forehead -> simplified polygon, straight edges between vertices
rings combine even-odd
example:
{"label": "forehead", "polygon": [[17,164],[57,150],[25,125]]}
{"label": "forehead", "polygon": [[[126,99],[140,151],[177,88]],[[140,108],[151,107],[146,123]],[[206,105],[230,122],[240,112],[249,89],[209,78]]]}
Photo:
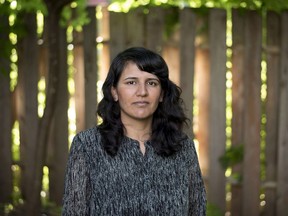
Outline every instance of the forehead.
{"label": "forehead", "polygon": [[153,79],[157,79],[159,78],[155,75],[151,73],[143,71],[140,70],[137,65],[133,62],[128,62],[121,74],[120,79],[135,78],[142,78]]}

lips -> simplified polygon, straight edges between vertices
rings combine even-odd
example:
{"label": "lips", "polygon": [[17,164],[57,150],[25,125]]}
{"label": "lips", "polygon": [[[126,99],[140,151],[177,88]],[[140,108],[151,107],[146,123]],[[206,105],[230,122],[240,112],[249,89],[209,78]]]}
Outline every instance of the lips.
{"label": "lips", "polygon": [[132,104],[139,106],[144,106],[149,104],[149,102],[145,101],[137,101]]}

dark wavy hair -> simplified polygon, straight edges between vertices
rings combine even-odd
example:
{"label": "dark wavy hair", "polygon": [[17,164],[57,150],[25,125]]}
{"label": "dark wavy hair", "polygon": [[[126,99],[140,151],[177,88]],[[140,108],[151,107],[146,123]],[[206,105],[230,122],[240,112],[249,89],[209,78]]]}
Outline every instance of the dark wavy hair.
{"label": "dark wavy hair", "polygon": [[185,115],[183,107],[183,101],[180,97],[181,93],[181,89],[169,79],[169,72],[167,64],[161,56],[156,53],[141,47],[132,47],[118,54],[112,62],[107,76],[102,88],[103,94],[103,98],[99,103],[97,113],[102,119],[102,123],[98,126],[101,136],[103,146],[107,153],[112,156],[116,156],[120,144],[124,136],[124,126],[121,120],[119,103],[114,101],[111,91],[112,86],[116,87],[122,72],[126,68],[127,63],[132,62],[136,64],[140,70],[156,75],[160,81],[163,93],[163,101],[159,103],[158,107],[153,115],[152,128],[152,133],[150,139],[152,145],[156,153],[162,156],[168,156],[180,150],[181,146],[181,141],[187,137],[183,132],[183,128],[187,123],[187,118]]}

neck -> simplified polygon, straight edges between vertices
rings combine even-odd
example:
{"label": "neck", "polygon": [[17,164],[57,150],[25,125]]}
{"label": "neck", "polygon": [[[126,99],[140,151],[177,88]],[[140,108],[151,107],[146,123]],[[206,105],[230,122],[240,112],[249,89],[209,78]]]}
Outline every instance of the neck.
{"label": "neck", "polygon": [[123,123],[125,127],[125,135],[133,139],[135,139],[139,141],[143,142],[149,139],[151,135],[151,132],[152,122],[148,123],[140,123],[136,124],[132,123],[124,123],[123,121]]}

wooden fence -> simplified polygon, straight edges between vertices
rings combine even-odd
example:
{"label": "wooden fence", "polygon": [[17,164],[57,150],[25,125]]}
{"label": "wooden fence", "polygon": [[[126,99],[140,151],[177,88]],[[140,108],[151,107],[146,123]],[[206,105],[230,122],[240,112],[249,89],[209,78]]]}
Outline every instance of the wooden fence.
{"label": "wooden fence", "polygon": [[[102,7],[102,18],[95,20],[95,7],[88,7],[88,13],[92,22],[84,28],[82,33],[74,32],[73,37],[72,61],[75,86],[75,94],[67,95],[67,74],[61,78],[62,94],[58,94],[56,111],[53,120],[54,129],[50,137],[55,148],[49,148],[47,162],[50,172],[50,188],[57,187],[58,195],[50,194],[52,202],[61,203],[60,197],[63,189],[57,178],[63,180],[63,169],[67,155],[63,153],[67,145],[68,125],[67,110],[69,97],[73,97],[75,101],[77,131],[93,126],[95,122],[95,109],[97,105],[97,84],[104,80],[111,58],[124,49],[133,46],[144,46],[162,54],[169,66],[171,79],[183,89],[182,95],[187,107],[187,114],[194,124],[187,133],[194,137],[198,146],[200,163],[207,189],[209,205],[215,206],[222,211],[222,215],[243,216],[255,216],[259,215],[274,216],[285,216],[288,210],[288,156],[288,39],[288,12],[278,14],[273,12],[261,13],[257,11],[240,10],[234,9],[228,13],[221,9],[209,9],[205,10],[186,8],[138,8],[127,13],[108,12],[106,7]],[[231,146],[236,148],[244,146],[243,160],[226,169],[221,166],[219,160]],[[59,153],[55,146],[62,146]]]}

